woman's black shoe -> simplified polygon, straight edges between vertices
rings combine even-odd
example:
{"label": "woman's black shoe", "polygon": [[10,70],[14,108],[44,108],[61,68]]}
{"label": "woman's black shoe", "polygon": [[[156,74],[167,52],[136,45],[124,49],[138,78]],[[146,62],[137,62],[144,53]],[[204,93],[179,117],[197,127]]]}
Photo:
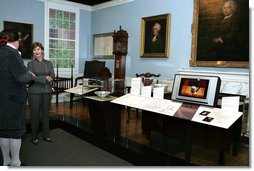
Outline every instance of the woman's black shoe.
{"label": "woman's black shoe", "polygon": [[38,139],[34,139],[36,140],[32,140],[32,142],[34,145],[38,145],[39,141]]}
{"label": "woman's black shoe", "polygon": [[52,143],[53,142],[51,138],[50,137],[42,139],[47,142]]}

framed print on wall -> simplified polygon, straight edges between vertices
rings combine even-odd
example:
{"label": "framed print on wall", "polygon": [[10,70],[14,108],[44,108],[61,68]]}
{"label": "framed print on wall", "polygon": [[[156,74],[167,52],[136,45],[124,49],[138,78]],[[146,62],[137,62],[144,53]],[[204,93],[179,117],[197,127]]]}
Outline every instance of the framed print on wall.
{"label": "framed print on wall", "polygon": [[112,51],[113,53],[113,32],[109,32],[111,33],[94,34],[93,37],[93,58],[98,59],[113,59],[113,56],[114,58]]}
{"label": "framed print on wall", "polygon": [[192,50],[190,62],[190,66],[222,67],[239,68],[249,68],[249,2],[240,0],[195,0],[194,3],[193,24],[192,27]]}
{"label": "framed print on wall", "polygon": [[162,14],[164,15],[160,15],[147,17],[142,18],[141,29],[141,52],[140,56],[145,58],[146,57],[159,57],[157,58],[164,57],[168,57],[169,51],[169,42],[170,22],[170,14]]}
{"label": "framed print on wall", "polygon": [[20,38],[20,42],[19,49],[18,49],[21,53],[22,58],[26,59],[30,59],[32,58],[32,54],[31,45],[33,42],[33,25],[31,24],[15,22],[8,21],[4,21],[4,29],[12,29],[16,30],[19,34]]}

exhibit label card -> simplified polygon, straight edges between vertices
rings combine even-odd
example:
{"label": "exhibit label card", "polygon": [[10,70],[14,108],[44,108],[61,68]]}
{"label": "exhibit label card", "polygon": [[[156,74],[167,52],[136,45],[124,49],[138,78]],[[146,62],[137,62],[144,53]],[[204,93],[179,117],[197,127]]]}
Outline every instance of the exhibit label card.
{"label": "exhibit label card", "polygon": [[152,86],[143,86],[141,89],[141,96],[144,97],[151,97],[151,94]]}
{"label": "exhibit label card", "polygon": [[164,87],[157,87],[153,89],[153,98],[159,99],[163,99],[164,97]]}
{"label": "exhibit label card", "polygon": [[229,111],[238,112],[239,110],[239,104],[240,96],[234,96],[230,97],[222,97],[222,101],[221,108],[223,111]]}
{"label": "exhibit label card", "polygon": [[89,84],[89,79],[85,78],[83,80],[83,86],[88,86]]}
{"label": "exhibit label card", "polygon": [[140,95],[140,93],[142,82],[141,78],[132,78],[131,81],[131,89],[130,94],[135,95]]}

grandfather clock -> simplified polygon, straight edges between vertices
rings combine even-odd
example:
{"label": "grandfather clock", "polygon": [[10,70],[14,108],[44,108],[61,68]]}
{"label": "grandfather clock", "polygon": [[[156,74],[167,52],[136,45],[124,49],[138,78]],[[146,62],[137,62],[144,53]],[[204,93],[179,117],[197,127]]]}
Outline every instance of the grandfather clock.
{"label": "grandfather clock", "polygon": [[117,79],[125,79],[126,62],[126,58],[128,47],[128,35],[127,31],[123,30],[120,25],[120,28],[118,32],[114,31],[113,38],[113,53],[115,56],[115,61],[114,74],[114,78]]}

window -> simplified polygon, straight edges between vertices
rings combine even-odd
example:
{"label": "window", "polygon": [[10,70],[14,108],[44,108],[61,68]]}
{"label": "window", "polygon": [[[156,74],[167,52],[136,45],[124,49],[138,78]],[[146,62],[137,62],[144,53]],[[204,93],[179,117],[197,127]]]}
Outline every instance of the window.
{"label": "window", "polygon": [[72,10],[70,6],[65,7],[65,4],[54,4],[54,2],[48,2],[47,6],[46,21],[46,26],[45,45],[46,55],[45,57],[49,59],[53,64],[56,69],[57,65],[61,71],[65,71],[73,66],[75,71],[79,70],[78,69],[78,52],[79,40],[78,42],[79,14],[78,9],[74,8]]}

